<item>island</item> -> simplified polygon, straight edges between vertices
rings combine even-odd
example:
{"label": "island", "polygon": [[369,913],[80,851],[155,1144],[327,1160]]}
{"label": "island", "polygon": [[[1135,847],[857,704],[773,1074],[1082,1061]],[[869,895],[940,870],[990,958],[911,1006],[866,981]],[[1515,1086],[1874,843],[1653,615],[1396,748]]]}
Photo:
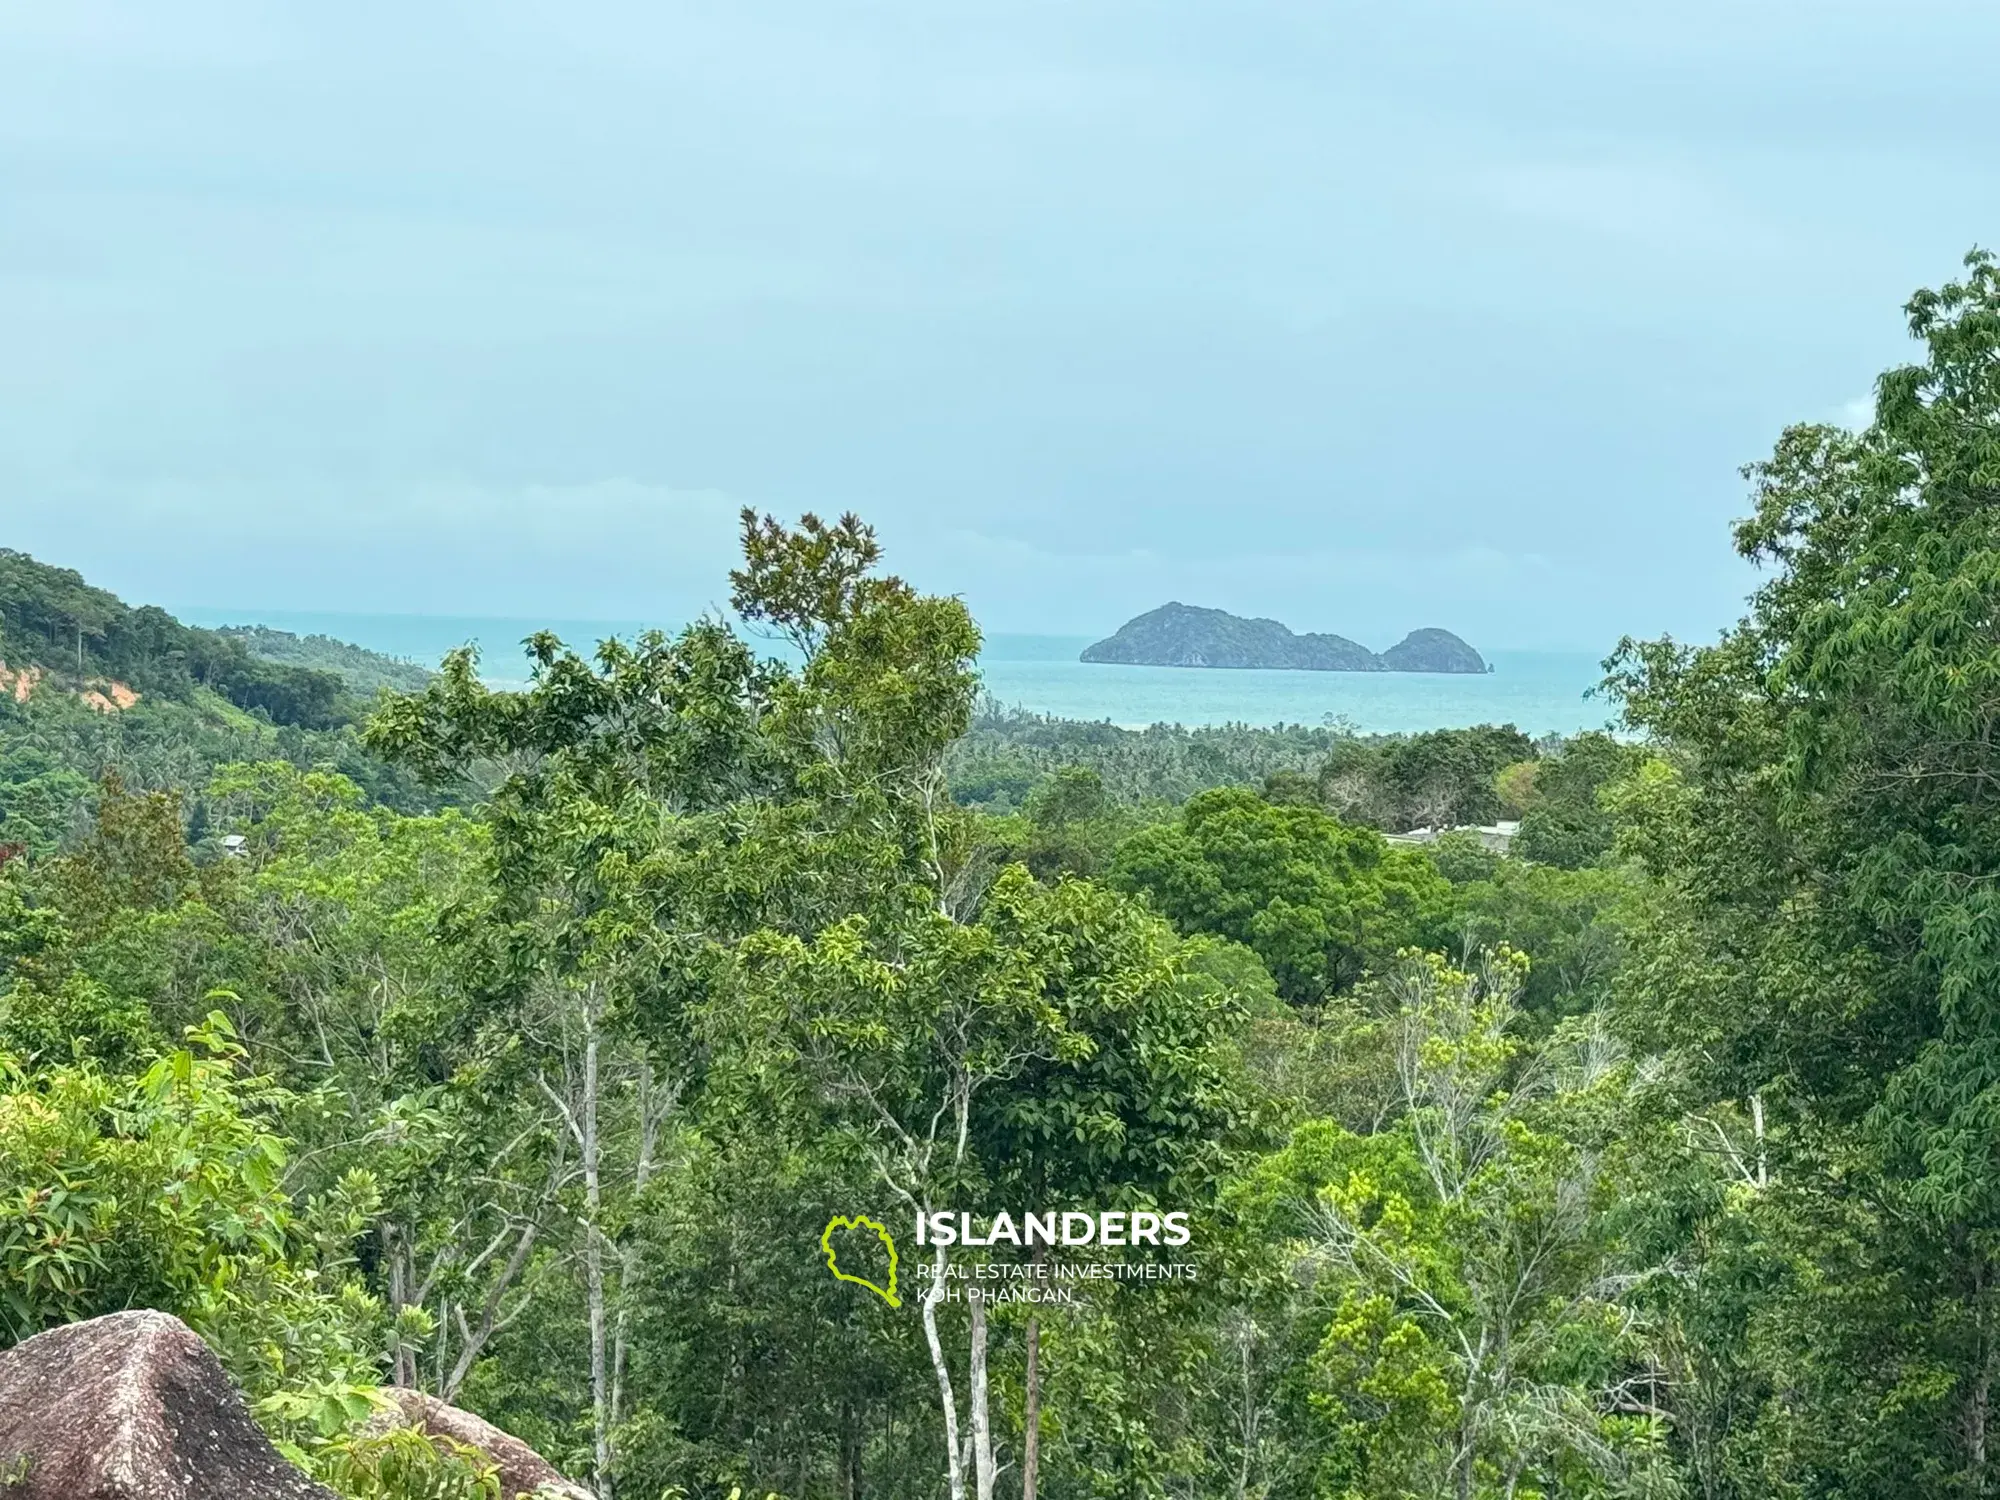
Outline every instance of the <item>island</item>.
{"label": "island", "polygon": [[1111,636],[1086,648],[1079,657],[1082,662],[1183,667],[1246,668],[1365,672],[1382,671],[1475,674],[1492,670],[1474,648],[1447,630],[1432,627],[1411,631],[1401,642],[1380,654],[1340,635],[1315,633],[1296,634],[1278,620],[1237,616],[1226,611],[1171,602],[1127,621]]}
{"label": "island", "polygon": [[1430,626],[1412,631],[1400,642],[1381,654],[1380,660],[1384,670],[1403,672],[1468,673],[1487,673],[1491,668],[1474,648],[1451,632]]}

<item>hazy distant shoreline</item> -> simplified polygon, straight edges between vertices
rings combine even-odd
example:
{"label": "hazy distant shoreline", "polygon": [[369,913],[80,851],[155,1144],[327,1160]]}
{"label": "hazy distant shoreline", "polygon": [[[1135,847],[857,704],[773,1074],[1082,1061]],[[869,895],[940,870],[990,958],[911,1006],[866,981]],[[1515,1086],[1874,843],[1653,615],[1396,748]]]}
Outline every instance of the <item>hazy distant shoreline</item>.
{"label": "hazy distant shoreline", "polygon": [[[989,636],[980,662],[988,693],[1001,703],[1038,713],[1140,728],[1156,723],[1322,724],[1331,716],[1346,719],[1364,733],[1402,733],[1483,723],[1513,723],[1530,734],[1569,733],[1605,725],[1610,705],[1583,695],[1601,679],[1600,652],[1486,650],[1496,670],[1486,675],[1403,673],[1305,673],[1275,669],[1199,669],[1079,663],[1076,657],[1092,636],[996,633]],[[261,624],[301,634],[323,634],[432,667],[447,650],[474,640],[481,646],[483,675],[497,686],[525,680],[520,640],[544,627],[585,650],[608,634],[628,638],[646,628],[676,629],[679,622],[658,622],[266,610],[207,606],[174,609],[179,619],[205,626]]]}

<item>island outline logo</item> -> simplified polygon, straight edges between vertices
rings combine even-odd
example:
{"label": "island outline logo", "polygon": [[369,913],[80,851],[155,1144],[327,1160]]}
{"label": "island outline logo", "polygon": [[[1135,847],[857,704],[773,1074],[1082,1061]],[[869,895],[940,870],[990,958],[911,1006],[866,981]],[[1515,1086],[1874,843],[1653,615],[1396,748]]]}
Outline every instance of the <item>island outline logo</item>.
{"label": "island outline logo", "polygon": [[[884,1224],[865,1215],[844,1216],[838,1215],[829,1220],[820,1238],[820,1247],[829,1270],[836,1280],[860,1286],[882,1298],[892,1309],[903,1306],[897,1294],[899,1257],[894,1238]],[[873,1231],[887,1250],[889,1266],[887,1289],[865,1277],[850,1274],[839,1267],[832,1236],[840,1229]]]}

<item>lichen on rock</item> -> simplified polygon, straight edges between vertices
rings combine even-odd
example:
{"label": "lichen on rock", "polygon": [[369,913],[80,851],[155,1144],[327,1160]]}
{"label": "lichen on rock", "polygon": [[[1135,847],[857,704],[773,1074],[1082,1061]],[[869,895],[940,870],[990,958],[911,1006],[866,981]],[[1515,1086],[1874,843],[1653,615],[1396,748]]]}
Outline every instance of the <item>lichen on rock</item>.
{"label": "lichen on rock", "polygon": [[337,1500],[333,1493],[287,1462],[260,1429],[211,1348],[180,1320],[160,1311],[129,1311],[51,1329],[0,1353],[0,1495],[7,1500]]}

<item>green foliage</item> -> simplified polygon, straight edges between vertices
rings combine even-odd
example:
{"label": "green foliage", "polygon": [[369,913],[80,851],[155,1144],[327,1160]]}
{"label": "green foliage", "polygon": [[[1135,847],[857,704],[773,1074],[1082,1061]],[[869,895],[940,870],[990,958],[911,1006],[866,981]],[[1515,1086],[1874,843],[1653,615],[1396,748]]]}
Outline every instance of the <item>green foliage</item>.
{"label": "green foliage", "polygon": [[972,1129],[985,1170],[996,1182],[1016,1184],[1028,1200],[1112,1205],[1202,1201],[1247,1145],[1256,1106],[1233,1042],[1245,1015],[1244,981],[1226,968],[1198,962],[1207,944],[1180,945],[1166,925],[1115,894],[1080,881],[1064,881],[1052,889],[1023,882],[1016,873],[995,884],[986,920],[1008,922],[1011,946],[1041,953],[1041,987],[1053,1004],[1063,1043],[1022,1061],[1003,1090],[992,1090],[973,1106]]}
{"label": "green foliage", "polygon": [[1177,804],[1200,791],[1228,785],[1257,785],[1273,772],[1285,770],[1311,774],[1335,747],[1352,738],[1344,730],[1300,725],[1268,727],[1237,725],[1185,727],[1163,724],[1135,730],[1110,724],[1063,720],[1006,708],[984,701],[964,736],[952,745],[946,762],[954,797],[997,813],[1018,810],[1044,778],[1067,766],[1095,770],[1110,801],[1125,805]]}
{"label": "green foliage", "polygon": [[1617,1416],[1618,1397],[1646,1361],[1643,1328],[1623,1290],[1635,1284],[1613,1212],[1631,1165],[1618,1139],[1633,1073],[1599,1029],[1566,1030],[1533,1052],[1517,1040],[1512,1007],[1526,964],[1502,951],[1478,977],[1412,954],[1379,985],[1399,1085],[1392,1122],[1365,1135],[1313,1123],[1259,1171],[1271,1178],[1246,1200],[1282,1206],[1310,1185],[1316,1207],[1298,1222],[1301,1251],[1323,1270],[1312,1297],[1319,1333],[1307,1365],[1304,1420],[1315,1494],[1672,1494],[1654,1423]]}
{"label": "green foliage", "polygon": [[850,1296],[800,1244],[833,1217],[875,1200],[881,1185],[858,1154],[837,1139],[774,1116],[773,1101],[733,1071],[726,1105],[719,1099],[671,1145],[676,1171],[656,1182],[635,1228],[650,1272],[635,1295],[634,1336],[648,1350],[646,1399],[627,1437],[626,1482],[648,1495],[677,1484],[696,1494],[720,1495],[761,1475],[782,1476],[788,1494],[835,1493],[843,1456],[856,1450],[870,1489],[885,1494],[926,1494],[944,1461],[929,1416],[935,1403],[928,1366],[904,1319],[873,1296]]}
{"label": "green foliage", "polygon": [[350,692],[368,699],[384,688],[399,692],[420,692],[434,675],[430,670],[411,660],[396,658],[320,634],[301,635],[261,625],[223,626],[215,633],[240,643],[256,659],[333,673],[342,678]]}
{"label": "green foliage", "polygon": [[[487,1494],[487,1479],[427,1439],[356,1431],[381,1373],[466,1404],[621,1493],[935,1496],[946,1460],[938,1369],[954,1369],[961,1437],[972,1419],[969,1357],[983,1351],[995,1464],[1020,1462],[1030,1327],[1037,1339],[1044,1494],[1311,1493],[1333,1450],[1361,1441],[1331,1416],[1330,1282],[1303,1282],[1278,1184],[1309,1201],[1325,1185],[1295,1154],[1258,1166],[1287,1121],[1323,1116],[1363,1140],[1397,1141],[1396,1005],[1354,982],[1406,942],[1530,935],[1560,976],[1604,914],[1570,876],[1445,845],[1442,863],[1326,813],[1321,765],[1347,756],[1381,779],[1396,746],[1325,729],[1142,732],[975,713],[977,632],[962,606],[877,575],[873,534],[852,522],[749,525],[736,610],[787,638],[790,661],[764,661],[720,621],[579,653],[537,636],[525,692],[487,689],[465,653],[353,734],[273,726],[202,685],[103,716],[58,691],[0,703],[0,743],[34,851],[0,880],[0,1040],[14,1069],[0,1103],[0,1160],[36,1184],[12,1211],[16,1331],[130,1302],[175,1309],[214,1341],[297,1461],[351,1496]],[[991,1310],[850,1296],[809,1250],[834,1214],[985,1201],[1185,1210],[1196,1220],[1200,1282],[1111,1286],[1075,1308]],[[1004,817],[967,810],[945,785],[982,764],[991,776]]]}
{"label": "green foliage", "polygon": [[1504,864],[1503,856],[1488,847],[1477,833],[1452,831],[1440,834],[1427,848],[1433,863],[1444,877],[1454,885],[1460,886],[1492,879]]}
{"label": "green foliage", "polygon": [[1522,1010],[1537,1024],[1545,1027],[1557,1018],[1594,1011],[1607,1002],[1625,953],[1622,913],[1635,894],[1636,879],[1624,870],[1598,868],[1570,869],[1497,858],[1484,878],[1463,884],[1456,893],[1459,946],[1468,953],[1510,944],[1533,957],[1522,993]]}
{"label": "green foliage", "polygon": [[74,833],[81,814],[88,810],[93,791],[91,783],[48,751],[22,744],[11,744],[0,750],[0,844],[18,844],[29,858],[44,857],[54,852]]}
{"label": "green foliage", "polygon": [[1789,428],[1767,460],[1750,468],[1757,509],[1737,530],[1738,549],[1770,570],[1742,624],[1709,648],[1626,642],[1612,676],[1632,723],[1654,735],[1669,758],[1607,794],[1658,886],[1630,940],[1640,954],[1619,987],[1631,1033],[1660,1048],[1714,1186],[1676,1202],[1693,1276],[1681,1315],[1693,1332],[1676,1422],[1711,1494],[1988,1494],[1992,1486],[1984,1415],[1993,1396],[1996,1246],[2000,1246],[2000,1023],[1994,879],[2000,868],[1991,750],[1997,669],[1990,608],[2000,578],[2000,520],[1991,502],[2000,393],[2000,265],[1976,252],[1962,281],[1915,296],[1907,308],[1919,359],[1880,378],[1873,424],[1859,435],[1820,425]]}
{"label": "green foliage", "polygon": [[18,977],[0,995],[0,1048],[30,1066],[90,1058],[111,1069],[134,1066],[156,1050],[160,1037],[145,1002],[116,994],[87,974],[69,973],[50,989]]}
{"label": "green foliage", "polygon": [[[314,724],[309,682],[244,677],[224,646],[14,554],[0,554],[0,651],[51,674],[22,701],[0,694],[0,840],[27,846],[0,874],[0,1324],[8,1337],[118,1306],[168,1307],[209,1336],[300,1461],[353,1497],[491,1495],[491,1475],[419,1435],[358,1435],[380,1373],[470,1405],[621,1496],[781,1492],[795,1500],[1011,1492],[1035,1433],[1044,1496],[1330,1500],[1984,1496],[1996,1490],[1989,1438],[2000,1352],[2000,780],[1993,775],[2000,581],[2000,265],[1975,255],[1962,282],[1911,302],[1922,359],[1884,377],[1869,430],[1792,429],[1762,465],[1738,545],[1770,571],[1741,625],[1711,647],[1627,643],[1610,671],[1637,743],[1594,734],[1536,746],[1507,726],[1369,739],[1332,727],[1125,730],[976,708],[978,631],[962,606],[884,576],[867,526],[746,519],[734,610],[790,648],[768,661],[719,619],[582,654],[538,635],[525,692],[489,690],[466,653],[355,732]],[[899,1308],[826,1276],[817,1236],[834,1215],[1033,1206],[1182,1208],[1192,1217],[1194,1281],[1111,1283],[1072,1306],[982,1308],[904,1288]],[[1462,835],[1391,845],[1378,830],[1492,821],[1522,818],[1511,857]],[[146,695],[123,714],[94,713],[70,692],[116,670]],[[958,1246],[933,1264],[988,1269],[1024,1250]]]}
{"label": "green foliage", "polygon": [[1119,887],[1143,893],[1184,932],[1212,933],[1243,944],[1259,954],[1288,1000],[1313,1003],[1354,985],[1366,970],[1405,946],[1437,942],[1447,915],[1448,887],[1429,860],[1414,850],[1390,845],[1374,831],[1345,825],[1315,807],[1275,806],[1248,790],[1218,790],[1191,799],[1176,822],[1142,830],[1120,848],[1110,878]]}
{"label": "green foliage", "polygon": [[1511,853],[1521,858],[1573,870],[1597,862],[1611,851],[1615,831],[1612,816],[1600,802],[1607,788],[1634,773],[1646,756],[1642,748],[1623,744],[1602,733],[1585,733],[1567,740],[1558,752],[1539,761]]}
{"label": "green foliage", "polygon": [[286,1457],[347,1500],[501,1500],[503,1489],[497,1464],[475,1448],[414,1427],[386,1422],[378,1428],[369,1421],[382,1409],[381,1399],[370,1387],[334,1380],[321,1380],[304,1387],[274,1393],[256,1403],[256,1413]]}
{"label": "green foliage", "polygon": [[1508,808],[1499,789],[1500,776],[1536,754],[1536,745],[1514,727],[1486,725],[1463,729],[1447,729],[1400,737],[1347,738],[1335,744],[1317,769],[1319,801],[1345,820],[1395,831],[1490,824]]}
{"label": "green foliage", "polygon": [[76,571],[42,565],[23,552],[0,548],[0,620],[0,648],[11,654],[16,667],[49,658],[64,666],[74,661],[80,671],[85,651],[98,648],[127,615],[126,607],[115,596],[88,585]]}
{"label": "green foliage", "polygon": [[335,674],[259,660],[235,637],[183,625],[155,607],[132,608],[105,591],[91,587],[73,570],[49,567],[18,551],[0,549],[0,649],[12,670],[38,666],[88,686],[98,678],[126,681],[141,692],[186,701],[198,685],[214,690],[240,708],[262,712],[273,722],[326,730],[352,718],[343,680]]}
{"label": "green foliage", "polygon": [[1119,845],[1137,829],[1166,815],[1119,804],[1107,794],[1101,775],[1093,766],[1074,765],[1059,768],[1032,789],[1019,816],[989,820],[978,835],[999,862],[1020,862],[1039,878],[1051,881],[1065,875],[1102,878],[1112,865]]}
{"label": "green foliage", "polygon": [[1436,828],[1493,823],[1502,810],[1496,782],[1501,770],[1534,754],[1534,744],[1513,725],[1438,730],[1390,742],[1379,753],[1377,774],[1393,829],[1425,826]]}
{"label": "green foliage", "polygon": [[991,1093],[1033,1063],[1079,1064],[1095,1050],[1094,1040],[1072,1024],[1063,1002],[1085,982],[1073,970],[1095,945],[1084,889],[1066,884],[1050,891],[1013,866],[996,879],[977,924],[960,923],[940,912],[916,912],[895,926],[859,915],[827,928],[811,943],[776,931],[754,934],[742,947],[741,1017],[761,1036],[785,1039],[797,1048],[796,1061],[834,1101],[854,1100],[848,1128],[870,1133],[879,1125],[890,1133],[877,1149],[897,1156],[898,1188],[911,1206],[977,1185],[982,1161],[954,1147],[944,1127],[972,1121],[976,1093]]}
{"label": "green foliage", "polygon": [[[328,764],[364,787],[373,799],[410,811],[434,805],[439,797],[363,751],[354,726],[366,697],[379,685],[422,686],[429,673],[337,642],[255,630],[211,631],[184,626],[157,608],[131,608],[70,570],[48,567],[21,553],[0,549],[0,846],[22,843],[31,857],[46,856],[82,831],[91,795],[86,786],[113,772],[134,789],[178,791],[197,835],[203,812],[197,793],[217,765],[284,758],[303,769]],[[136,704],[122,697],[124,686],[137,692]]]}
{"label": "green foliage", "polygon": [[270,1080],[237,1075],[242,1049],[219,1012],[193,1034],[189,1048],[168,1053],[138,1075],[107,1075],[90,1062],[26,1072],[13,1059],[0,1059],[0,1181],[13,1185],[0,1200],[0,1317],[13,1340],[54,1324],[135,1305],[173,1311],[210,1339],[238,1376],[257,1390],[272,1390],[309,1371],[364,1369],[373,1305],[336,1260],[314,1254],[314,1241],[354,1234],[374,1210],[374,1184],[359,1174],[300,1211],[281,1188],[286,1149],[267,1123],[285,1101]]}
{"label": "green foliage", "polygon": [[421,787],[413,775],[390,768],[366,752],[350,726],[324,730],[274,724],[234,706],[209,689],[196,687],[185,701],[149,696],[120,713],[101,712],[66,694],[43,686],[24,703],[0,692],[0,815],[9,818],[7,842],[27,842],[31,856],[62,845],[85,828],[91,797],[72,777],[93,785],[113,771],[132,789],[177,791],[192,830],[199,836],[204,813],[198,793],[217,766],[234,762],[285,759],[303,769],[328,765],[362,785],[372,799],[408,812],[426,809],[449,797]]}

